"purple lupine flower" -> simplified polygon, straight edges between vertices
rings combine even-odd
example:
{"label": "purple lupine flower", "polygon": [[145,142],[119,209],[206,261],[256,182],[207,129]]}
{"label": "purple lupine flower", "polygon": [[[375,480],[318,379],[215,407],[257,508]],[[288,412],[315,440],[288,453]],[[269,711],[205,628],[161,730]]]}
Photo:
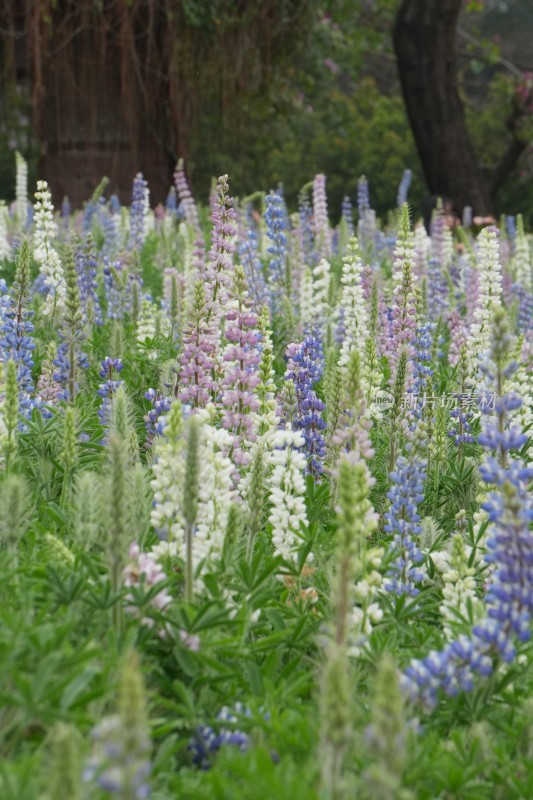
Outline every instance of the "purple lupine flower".
{"label": "purple lupine flower", "polygon": [[236,224],[237,216],[234,207],[234,199],[229,194],[228,175],[223,175],[218,178],[213,204],[212,215],[213,228],[211,238],[211,246],[208,256],[208,262],[204,275],[204,279],[206,283],[206,298],[208,305],[208,319],[214,318],[219,321],[225,309],[231,285],[233,265],[233,254],[235,250],[235,240],[237,232]]}
{"label": "purple lupine flower", "polygon": [[467,329],[463,318],[458,308],[454,308],[447,316],[447,322],[449,334],[449,340],[448,361],[452,366],[456,366],[460,356],[461,348],[466,341],[467,335]]}
{"label": "purple lupine flower", "polygon": [[420,517],[416,507],[423,501],[423,487],[426,471],[426,464],[414,455],[408,459],[403,456],[398,457],[395,471],[390,474],[391,484],[387,497],[391,505],[385,516],[386,522],[385,531],[395,534],[390,548],[396,553],[396,558],[391,565],[384,581],[385,589],[399,596],[405,594],[414,597],[420,594],[416,584],[422,582],[426,574],[418,567],[423,557],[416,538],[421,534]]}
{"label": "purple lupine flower", "polygon": [[141,172],[139,172],[134,179],[132,193],[132,200],[130,216],[130,237],[129,244],[130,248],[140,252],[146,238],[146,220],[149,209],[149,202],[148,185]]}
{"label": "purple lupine flower", "polygon": [[412,180],[412,169],[405,169],[402,176],[398,189],[397,198],[397,207],[401,209],[407,201],[407,197]]}
{"label": "purple lupine flower", "polygon": [[249,446],[256,438],[254,419],[254,413],[258,410],[260,403],[255,391],[260,382],[258,371],[261,355],[258,345],[260,338],[257,315],[251,310],[251,303],[246,292],[244,271],[240,268],[236,268],[234,286],[232,291],[235,307],[226,312],[224,336],[228,344],[223,353],[224,374],[221,383],[222,393],[221,402],[224,409],[222,415],[222,426],[231,432],[233,437],[232,459],[237,467],[248,464],[250,459]]}
{"label": "purple lupine flower", "polygon": [[204,285],[202,281],[197,281],[190,315],[182,337],[183,343],[183,349],[180,358],[180,363],[178,397],[184,403],[189,404],[195,409],[205,407],[210,401],[218,398],[219,388],[219,345],[218,322],[216,318],[209,320],[209,309],[205,298]]}
{"label": "purple lupine flower", "polygon": [[194,232],[196,240],[201,240],[203,250],[203,239],[198,211],[190,190],[185,172],[183,159],[179,159],[174,174],[174,181],[177,193],[186,222],[191,226]]}

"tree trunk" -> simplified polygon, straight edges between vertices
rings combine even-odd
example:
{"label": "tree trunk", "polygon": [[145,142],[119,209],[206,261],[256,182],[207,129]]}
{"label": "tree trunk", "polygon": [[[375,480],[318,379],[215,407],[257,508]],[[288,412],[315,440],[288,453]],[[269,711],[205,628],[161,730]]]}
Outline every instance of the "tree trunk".
{"label": "tree trunk", "polygon": [[463,0],[403,0],[395,21],[394,34],[394,45],[405,104],[429,190],[432,194],[445,195],[452,199],[458,212],[467,204],[478,214],[492,213],[492,201],[478,164],[467,130],[463,106],[458,92],[455,53],[456,26]]}

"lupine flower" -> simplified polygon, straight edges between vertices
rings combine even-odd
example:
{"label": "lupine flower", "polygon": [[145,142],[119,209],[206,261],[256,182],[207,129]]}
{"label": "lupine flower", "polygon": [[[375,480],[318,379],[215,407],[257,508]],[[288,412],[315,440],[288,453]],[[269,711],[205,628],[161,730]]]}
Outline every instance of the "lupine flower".
{"label": "lupine flower", "polygon": [[465,621],[472,623],[482,617],[483,611],[483,604],[476,592],[475,566],[469,566],[470,553],[464,541],[464,532],[466,528],[465,511],[456,516],[456,530],[451,541],[451,549],[448,566],[442,574],[443,586],[442,592],[443,600],[439,610],[443,618],[443,629],[446,637],[449,642],[460,630]]}
{"label": "lupine flower", "polygon": [[251,717],[251,711],[238,702],[233,709],[224,706],[216,716],[216,728],[209,725],[201,725],[196,728],[195,732],[188,745],[188,749],[191,754],[193,764],[205,770],[210,768],[214,757],[223,745],[230,745],[236,747],[242,752],[246,752],[249,746],[249,736],[235,727],[239,722],[239,717]]}
{"label": "lupine flower", "polygon": [[417,540],[421,532],[420,519],[417,507],[423,500],[423,487],[425,476],[425,464],[414,454],[409,458],[402,456],[398,457],[395,471],[390,474],[391,484],[387,497],[391,505],[385,516],[386,521],[385,532],[395,534],[391,546],[396,556],[387,573],[384,585],[387,591],[393,592],[398,596],[405,594],[415,598],[419,593],[418,585],[425,579],[425,571],[420,567],[423,557]]}
{"label": "lupine flower", "polygon": [[397,207],[401,209],[406,202],[407,204],[407,198],[412,179],[412,170],[408,169],[405,169],[400,183],[398,188],[397,201]]}
{"label": "lupine flower", "polygon": [[233,262],[233,254],[235,250],[235,240],[237,232],[236,223],[237,216],[234,207],[234,199],[229,194],[228,175],[223,175],[218,178],[213,205],[212,216],[213,226],[211,248],[208,255],[208,265],[205,272],[206,290],[206,298],[209,306],[208,317],[219,320],[225,309],[231,285]]}
{"label": "lupine flower", "polygon": [[221,383],[222,393],[221,402],[224,409],[222,415],[222,426],[233,435],[232,458],[238,468],[247,465],[250,459],[249,448],[256,438],[254,413],[260,408],[260,402],[255,392],[260,382],[260,378],[257,371],[261,356],[257,348],[260,338],[257,328],[259,320],[253,311],[247,294],[245,276],[242,267],[236,267],[232,297],[234,307],[226,311],[224,336],[228,344],[223,353],[224,374]]}
{"label": "lupine flower", "polygon": [[198,212],[195,202],[192,196],[184,170],[184,163],[182,159],[179,159],[174,175],[174,180],[181,207],[187,222],[192,228],[194,232],[195,239],[201,241],[203,250],[203,240]]}
{"label": "lupine flower", "polygon": [[256,231],[249,225],[241,233],[238,251],[240,261],[244,269],[249,290],[255,304],[260,306],[266,303],[268,298],[268,292],[261,262],[259,251],[259,245]]}
{"label": "lupine flower", "polygon": [[160,432],[160,418],[170,411],[171,402],[171,398],[151,388],[145,393],[145,397],[152,405],[152,409],[143,417],[147,432],[147,437],[144,446],[147,450],[151,447],[155,438]]}
{"label": "lupine flower", "polygon": [[[147,552],[141,552],[139,545],[134,541],[129,548],[129,561],[124,568],[123,577],[124,586],[128,588],[142,589],[147,593],[155,586],[166,581],[167,577],[153,553]],[[172,600],[167,588],[162,588],[156,593],[151,593],[150,606],[156,611],[162,612],[168,607]],[[126,596],[127,605],[125,610],[132,615],[138,615],[138,608],[134,605],[135,595],[130,591]],[[141,621],[145,626],[154,627],[154,620],[149,617],[143,617]]]}
{"label": "lupine flower", "polygon": [[52,243],[57,233],[57,227],[53,219],[54,208],[51,201],[51,196],[46,181],[38,181],[37,186],[34,219],[35,226],[34,235],[34,257],[39,265],[41,273],[44,277],[44,286],[47,293],[46,301],[43,312],[52,315],[63,310],[66,294],[66,287],[63,269],[59,256]]}
{"label": "lupine flower", "polygon": [[288,359],[285,379],[294,383],[297,405],[297,415],[293,422],[294,428],[304,433],[305,451],[308,457],[308,472],[318,481],[323,471],[323,461],[325,454],[325,441],[323,432],[327,426],[323,418],[324,405],[313,389],[313,384],[319,380],[322,373],[322,363],[321,342],[318,337],[307,336],[301,344],[292,344],[287,348],[286,355]]}
{"label": "lupine flower", "polygon": [[166,412],[163,436],[159,438],[155,447],[155,459],[151,469],[154,476],[151,484],[154,495],[154,500],[151,512],[151,523],[159,537],[165,541],[177,541],[179,545],[179,551],[181,555],[183,544],[184,526],[182,502],[182,489],[184,478],[183,441],[183,418],[181,404],[177,400],[169,406]]}
{"label": "lupine flower", "polygon": [[412,394],[414,398],[414,416],[420,418],[426,399],[432,396],[432,380],[433,371],[431,367],[433,335],[434,323],[427,322],[417,328],[414,343],[414,348],[412,364],[413,374],[413,380],[409,390]]}
{"label": "lupine flower", "polygon": [[55,371],[54,361],[57,359],[57,344],[52,340],[47,347],[45,358],[42,365],[41,374],[38,380],[37,386],[37,390],[41,399],[45,404],[54,405],[59,401],[59,396],[61,392],[61,387],[53,378]]}
{"label": "lupine flower", "polygon": [[146,800],[150,795],[149,776],[152,768],[149,758],[151,747],[148,729],[146,702],[142,677],[136,657],[130,656],[123,669],[119,686],[118,714],[104,717],[92,731],[93,753],[86,766],[83,776],[84,781],[94,783],[103,791],[122,800]]}
{"label": "lupine flower", "polygon": [[368,336],[368,315],[362,287],[362,279],[363,265],[360,255],[357,239],[353,237],[349,243],[347,253],[343,259],[343,265],[341,281],[343,286],[342,293],[341,306],[344,312],[344,336],[340,350],[339,365],[344,370],[349,362],[350,353],[353,348],[358,348],[361,355],[364,351],[365,343]]}
{"label": "lupine flower", "polygon": [[141,250],[147,235],[148,227],[148,223],[147,219],[150,211],[149,202],[149,192],[148,185],[143,176],[142,173],[138,173],[135,178],[133,184],[131,209],[130,216],[130,239],[129,243],[130,249]]}
{"label": "lupine flower", "polygon": [[267,236],[270,242],[267,252],[269,257],[268,266],[268,282],[271,292],[274,310],[278,310],[282,292],[290,289],[287,280],[287,250],[286,221],[283,204],[283,199],[278,193],[272,192],[265,197],[265,221],[267,229]]}
{"label": "lupine flower", "polygon": [[[501,305],[501,288],[502,282],[498,243],[498,230],[493,227],[487,227],[480,232],[478,243],[478,261],[479,281],[477,303],[470,328],[467,344],[473,359],[480,357],[488,350],[490,337],[490,324],[494,309]],[[477,366],[475,362],[471,365],[473,369]]]}
{"label": "lupine flower", "polygon": [[4,201],[0,201],[0,260],[2,259],[6,260],[11,258],[11,247],[8,235],[8,218],[9,220],[8,210]]}
{"label": "lupine flower", "polygon": [[314,235],[312,221],[312,211],[306,191],[299,194],[299,227],[298,227],[303,264],[311,266],[316,263],[317,259],[314,244]]}
{"label": "lupine flower", "polygon": [[463,445],[466,443],[472,443],[474,439],[471,433],[471,423],[473,419],[473,411],[468,402],[472,400],[474,393],[473,391],[474,387],[473,382],[469,373],[469,362],[467,345],[463,344],[461,348],[459,360],[457,366],[457,406],[450,411],[450,418],[456,421],[449,432],[449,436],[453,438],[454,444],[459,448],[459,457],[462,456]]}
{"label": "lupine flower", "polygon": [[388,355],[391,366],[391,379],[395,375],[399,354],[403,348],[407,348],[407,353],[411,357],[416,333],[416,298],[412,268],[414,259],[414,241],[410,227],[408,206],[403,207],[398,237],[395,248],[393,266],[393,279],[392,336],[390,343]]}
{"label": "lupine flower", "polygon": [[275,389],[273,363],[273,349],[268,310],[265,305],[258,320],[260,338],[261,357],[258,367],[258,373],[259,381],[256,391],[259,402],[257,413],[256,427],[260,440],[267,443],[278,424],[278,418],[276,413],[277,407],[275,396]]}
{"label": "lupine flower", "polygon": [[435,320],[446,312],[448,308],[448,285],[445,275],[449,270],[453,256],[453,240],[451,232],[447,224],[443,209],[439,207],[434,214],[431,226],[431,256],[428,263],[428,272],[427,305],[429,318]]}
{"label": "lupine flower", "polygon": [[63,387],[59,398],[73,402],[78,389],[78,377],[80,369],[87,369],[89,365],[87,355],[81,351],[81,345],[85,337],[83,331],[83,324],[77,274],[72,251],[68,248],[65,252],[65,277],[66,293],[64,302],[65,308],[62,327],[60,333],[62,341],[59,347],[54,364],[57,368],[53,379]]}
{"label": "lupine flower", "polygon": [[275,555],[281,555],[285,560],[294,561],[301,542],[300,527],[307,524],[307,518],[304,499],[305,485],[303,472],[306,467],[306,458],[299,450],[304,446],[304,440],[302,433],[287,428],[276,431],[273,438],[273,450],[269,457],[274,468],[268,480],[271,508],[269,514],[269,522],[272,527],[272,539]]}
{"label": "lupine flower", "polygon": [[331,312],[330,303],[331,265],[327,259],[321,259],[319,263],[315,266],[312,272],[313,276],[310,320],[314,328],[321,331],[323,336],[326,332],[330,319]]}
{"label": "lupine flower", "polygon": [[355,231],[353,217],[353,210],[351,201],[348,196],[344,196],[342,203],[342,218],[345,222],[348,235],[348,239],[355,235]]}
{"label": "lupine flower", "polygon": [[[34,388],[31,370],[33,366],[33,351],[35,347],[32,335],[34,328],[32,323],[33,313],[28,307],[30,290],[29,256],[30,256],[28,240],[24,239],[20,248],[14,281],[8,295],[0,300],[0,360],[5,361],[12,359],[17,367],[17,378],[19,389],[19,402],[22,413],[28,417],[36,403],[31,401],[29,396],[33,393]],[[5,288],[0,285],[0,292]]]}
{"label": "lupine flower", "polygon": [[101,423],[105,428],[109,425],[111,412],[111,399],[116,392],[119,386],[123,385],[123,381],[114,379],[114,374],[122,372],[123,366],[121,359],[113,359],[107,356],[101,363],[101,368],[99,372],[100,377],[106,380],[104,383],[100,384],[96,394],[103,398],[98,412],[98,416]]}
{"label": "lupine flower", "polygon": [[[138,344],[144,345],[160,336],[166,336],[169,332],[170,325],[168,319],[148,298],[142,300],[139,316],[137,323],[137,332],[136,337]],[[156,359],[158,355],[157,349],[146,347],[145,349],[149,359]]]}
{"label": "lupine flower", "polygon": [[83,316],[83,322],[91,332],[93,324],[102,325],[102,314],[99,300],[97,292],[97,283],[96,279],[97,271],[97,264],[94,244],[90,235],[86,241],[86,245],[84,249],[78,249],[75,257],[78,276],[78,280]]}
{"label": "lupine flower", "polygon": [[16,155],[16,213],[18,224],[23,230],[26,226],[28,218],[28,169],[27,162],[17,150]]}
{"label": "lupine flower", "polygon": [[326,177],[322,173],[315,176],[313,183],[313,202],[314,224],[315,238],[316,248],[320,257],[327,259],[331,259],[331,234],[329,224],[326,191]]}
{"label": "lupine flower", "polygon": [[533,290],[533,268],[530,251],[530,245],[525,235],[522,214],[517,215],[517,234],[515,242],[515,247],[514,256],[512,260],[512,268],[515,280],[525,291],[530,292]]}
{"label": "lupine flower", "polygon": [[219,342],[218,333],[214,324],[209,318],[209,310],[205,295],[204,285],[203,281],[197,281],[195,288],[194,300],[183,335],[183,348],[180,359],[179,386],[178,396],[182,402],[189,404],[194,408],[203,408],[213,399],[218,398],[219,386],[219,377],[218,373],[219,359]]}

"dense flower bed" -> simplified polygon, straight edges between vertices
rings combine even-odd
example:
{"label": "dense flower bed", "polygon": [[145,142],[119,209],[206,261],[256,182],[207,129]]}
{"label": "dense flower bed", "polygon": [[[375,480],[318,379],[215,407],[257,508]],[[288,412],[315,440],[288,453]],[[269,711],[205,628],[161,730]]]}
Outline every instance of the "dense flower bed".
{"label": "dense flower bed", "polygon": [[533,795],[532,751],[533,471],[529,454],[533,416],[533,277],[530,242],[518,216],[497,227],[449,229],[443,211],[436,208],[430,234],[408,216],[406,176],[387,226],[378,225],[364,178],[358,183],[356,213],[346,197],[339,224],[331,227],[324,175],[315,176],[291,215],[280,189],[235,201],[226,175],[213,188],[210,212],[196,206],[180,164],[166,205],[152,209],[143,175],[135,177],[130,208],[96,193],[81,212],[55,212],[46,182],[28,199],[23,161],[18,159],[17,201],[0,209],[0,532],[2,547],[0,594],[0,782],[2,798],[169,798],[525,798]]}

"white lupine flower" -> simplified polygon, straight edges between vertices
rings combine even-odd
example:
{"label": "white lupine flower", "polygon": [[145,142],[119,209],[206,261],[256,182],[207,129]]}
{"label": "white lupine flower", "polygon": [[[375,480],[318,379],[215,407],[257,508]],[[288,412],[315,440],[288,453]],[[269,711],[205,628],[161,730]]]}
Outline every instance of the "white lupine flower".
{"label": "white lupine flower", "polygon": [[383,576],[378,570],[381,566],[384,553],[383,548],[363,549],[362,558],[359,568],[361,577],[355,584],[353,590],[353,597],[356,603],[350,614],[349,654],[354,657],[361,655],[366,644],[368,637],[372,632],[374,624],[378,623],[383,618],[383,612],[376,600],[383,584]]}
{"label": "white lupine flower", "polygon": [[[498,234],[495,228],[484,228],[479,235],[477,250],[479,285],[477,303],[467,341],[468,349],[473,359],[477,359],[487,351],[489,347],[491,323],[494,309],[501,305],[502,277],[499,256]],[[477,364],[474,362],[472,371],[475,373]]]}
{"label": "white lupine flower", "polygon": [[517,234],[515,242],[515,252],[512,261],[512,268],[514,275],[515,281],[527,291],[533,290],[532,281],[533,283],[533,268],[529,243],[524,231],[522,216],[518,214],[517,223]]}
{"label": "white lupine flower", "polygon": [[331,266],[328,260],[324,258],[313,268],[312,303],[311,316],[322,328],[326,326],[330,315],[330,308],[329,301],[331,277]]}
{"label": "white lupine flower", "polygon": [[310,322],[313,316],[313,275],[312,270],[308,267],[306,267],[303,272],[300,293],[300,319],[303,329]]}
{"label": "white lupine flower", "polygon": [[[182,557],[184,550],[184,541],[185,523],[183,517],[183,489],[185,470],[182,439],[170,441],[163,437],[158,437],[155,447],[156,459],[153,464],[152,469],[154,476],[151,485],[154,495],[154,500],[151,512],[151,524],[159,535],[176,545],[177,550],[175,554]],[[166,549],[168,553],[168,546],[163,548],[163,542],[156,547],[161,547],[161,555]]]}
{"label": "white lupine flower", "polygon": [[227,454],[232,444],[231,434],[223,429],[218,429],[208,424],[204,424],[201,429],[200,463],[198,513],[195,536],[193,542],[193,560],[194,570],[204,559],[221,558],[230,509],[233,498],[233,479],[234,466]]}
{"label": "white lupine flower", "polygon": [[304,445],[304,436],[299,432],[287,428],[275,432],[272,443],[275,449],[270,453],[270,460],[273,465],[273,469],[268,481],[271,507],[268,520],[272,526],[272,539],[275,555],[280,555],[287,560],[294,560],[301,542],[300,533],[301,524],[308,525],[304,498],[305,488],[304,472],[307,464],[305,455],[297,450]]}
{"label": "white lupine flower", "polygon": [[[512,377],[510,381],[510,388],[518,394],[522,400],[522,405],[514,412],[517,426],[518,425],[524,432],[528,426],[533,425],[533,342],[525,338],[522,344],[519,360],[517,359],[519,366],[516,372]],[[533,428],[530,428],[529,435],[533,435]]]}
{"label": "white lupine flower", "polygon": [[9,259],[11,256],[11,246],[8,237],[8,219],[9,221],[8,210],[4,201],[0,201],[0,259]]}
{"label": "white lupine flower", "polygon": [[476,570],[474,566],[468,566],[469,556],[461,533],[457,532],[453,537],[448,569],[443,573],[442,577],[444,584],[442,592],[443,600],[439,610],[443,618],[443,629],[448,640],[455,638],[464,618],[468,620],[470,616],[469,605],[471,606],[474,620],[481,618],[483,614],[483,603],[476,595]]}
{"label": "white lupine flower", "polygon": [[[142,301],[137,327],[137,334],[136,339],[139,344],[144,344],[147,340],[151,340],[155,338],[159,335],[167,336],[170,331],[170,323],[167,315],[150,301],[146,299]],[[158,350],[148,350],[148,357],[153,360],[158,358]]]}
{"label": "white lupine flower", "polygon": [[353,348],[358,348],[362,358],[364,351],[365,343],[368,336],[368,314],[362,286],[363,264],[360,256],[357,238],[353,237],[349,240],[347,254],[343,259],[343,264],[341,282],[343,286],[342,292],[341,307],[344,312],[344,336],[340,351],[339,365],[342,369],[348,365]]}
{"label": "white lupine flower", "polygon": [[[197,570],[202,561],[221,557],[233,493],[232,473],[235,468],[227,455],[232,443],[232,438],[228,431],[215,428],[208,423],[209,411],[204,410],[198,417],[202,423],[200,427],[200,463],[198,507],[193,545],[193,569]],[[185,557],[185,523],[183,513],[183,491],[185,479],[186,452],[181,438],[172,441],[160,436],[156,445],[156,460],[153,465],[154,478],[151,483],[154,494],[154,503],[151,514],[151,523],[159,534],[169,540],[154,547],[153,551],[159,560],[169,556]],[[202,589],[201,576],[197,576],[196,589]]]}
{"label": "white lupine flower", "polygon": [[34,257],[39,265],[41,273],[44,277],[45,288],[49,289],[43,309],[44,314],[53,314],[55,310],[63,310],[66,294],[66,287],[63,268],[58,254],[53,246],[52,241],[57,233],[57,226],[53,218],[54,208],[51,201],[51,195],[46,181],[38,181],[37,186],[34,219],[35,230],[34,235]]}
{"label": "white lupine flower", "polygon": [[16,214],[19,226],[23,229],[26,224],[28,213],[28,169],[27,162],[17,150],[16,155]]}
{"label": "white lupine flower", "polygon": [[414,272],[416,277],[420,280],[427,276],[428,266],[428,261],[431,249],[431,239],[426,230],[424,224],[418,224],[414,230],[414,245],[415,249],[414,260]]}

